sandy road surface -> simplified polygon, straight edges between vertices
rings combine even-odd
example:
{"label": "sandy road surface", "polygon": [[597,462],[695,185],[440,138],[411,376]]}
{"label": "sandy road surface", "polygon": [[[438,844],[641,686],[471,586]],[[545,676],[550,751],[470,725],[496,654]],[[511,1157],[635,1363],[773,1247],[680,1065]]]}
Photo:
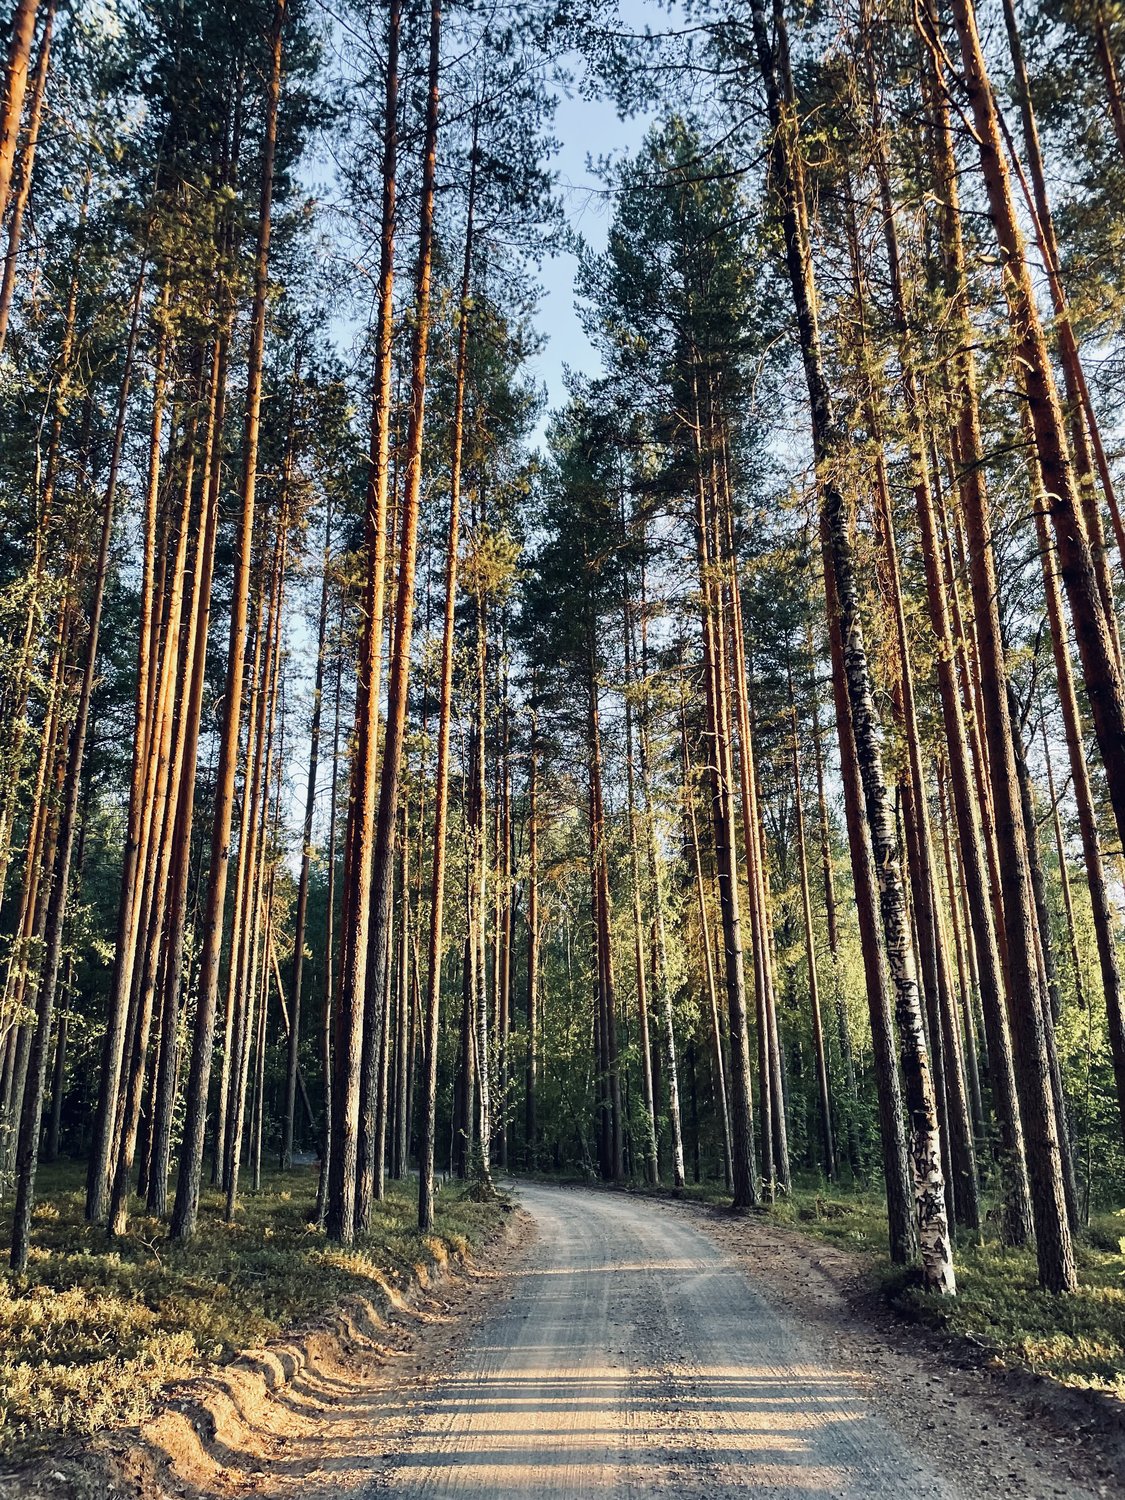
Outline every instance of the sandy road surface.
{"label": "sandy road surface", "polygon": [[408,1440],[392,1453],[370,1494],[387,1492],[404,1497],[509,1497],[726,1496],[951,1497],[955,1494],[879,1420],[846,1369],[827,1368],[806,1349],[796,1327],[757,1296],[743,1271],[710,1237],[651,1203],[604,1193],[521,1186],[518,1199],[537,1222],[537,1243],[517,1271],[512,1294],[480,1326],[424,1396]]}

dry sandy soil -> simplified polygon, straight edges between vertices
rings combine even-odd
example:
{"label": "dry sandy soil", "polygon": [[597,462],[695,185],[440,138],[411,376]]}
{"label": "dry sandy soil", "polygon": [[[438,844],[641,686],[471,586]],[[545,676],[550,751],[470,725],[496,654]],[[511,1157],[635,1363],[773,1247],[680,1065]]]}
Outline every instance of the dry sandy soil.
{"label": "dry sandy soil", "polygon": [[514,1229],[485,1270],[462,1270],[385,1322],[308,1343],[297,1366],[270,1377],[270,1361],[219,1388],[189,1391],[139,1436],[112,1440],[114,1478],[86,1494],[322,1500],[344,1497],[594,1497],[873,1497],[910,1496],[912,1500],[1125,1495],[1125,1436],[1115,1408],[1022,1376],[987,1369],[961,1349],[897,1320],[868,1292],[862,1265],[848,1253],[755,1218],[600,1191],[520,1185]]}

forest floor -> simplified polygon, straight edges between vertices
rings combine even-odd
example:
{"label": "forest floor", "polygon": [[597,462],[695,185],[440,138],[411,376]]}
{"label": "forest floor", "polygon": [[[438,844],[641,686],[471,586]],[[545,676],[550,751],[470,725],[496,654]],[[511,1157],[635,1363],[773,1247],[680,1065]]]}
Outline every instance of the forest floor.
{"label": "forest floor", "polygon": [[[170,1245],[163,1222],[134,1213],[127,1234],[114,1241],[84,1219],[84,1170],[76,1164],[43,1168],[34,1217],[30,1266],[25,1277],[0,1276],[0,1453],[21,1461],[58,1448],[60,1437],[110,1430],[146,1419],[166,1384],[218,1366],[358,1297],[378,1308],[394,1303],[448,1262],[471,1255],[494,1232],[501,1215],[496,1207],[471,1202],[457,1189],[439,1192],[435,1235],[423,1237],[416,1230],[416,1189],[391,1183],[386,1200],[375,1205],[372,1230],[361,1246],[348,1250],[330,1245],[315,1227],[316,1168],[264,1175],[260,1193],[244,1192],[234,1223],[224,1223],[221,1195],[205,1189],[199,1231],[189,1246]],[[11,1235],[7,1217],[0,1215],[0,1243]]]}
{"label": "forest floor", "polygon": [[452,1264],[427,1290],[397,1301],[378,1325],[303,1344],[297,1361],[274,1344],[275,1379],[266,1355],[186,1383],[142,1428],[103,1440],[89,1488],[69,1463],[33,1486],[0,1478],[0,1494],[208,1500],[342,1500],[346,1496],[566,1497],[663,1495],[721,1500],[750,1491],[782,1500],[814,1494],[935,1500],[1125,1496],[1125,1428],[1117,1400],[1003,1366],[959,1335],[925,1326],[886,1301],[870,1253],[757,1214],[737,1217],[711,1204],[534,1184],[514,1188],[522,1208],[482,1245],[479,1263]]}
{"label": "forest floor", "polygon": [[[1071,1334],[1061,1335],[1057,1298],[1042,1313],[1020,1314],[1033,1273],[1017,1256],[1004,1272],[1009,1288],[987,1326],[992,1286],[971,1255],[960,1254],[963,1313],[934,1308],[898,1280],[889,1288],[878,1253],[883,1232],[872,1203],[801,1192],[771,1214],[738,1215],[693,1196],[656,1200],[640,1194],[519,1183],[520,1212],[506,1216],[446,1193],[441,1242],[422,1246],[412,1225],[412,1196],[392,1196],[382,1214],[377,1240],[358,1253],[328,1252],[321,1237],[299,1228],[308,1206],[293,1180],[248,1205],[242,1256],[216,1221],[206,1238],[209,1271],[160,1264],[168,1246],[138,1241],[108,1255],[95,1236],[84,1251],[72,1240],[94,1234],[57,1211],[36,1225],[41,1246],[55,1233],[71,1257],[69,1277],[108,1284],[91,1301],[87,1323],[40,1331],[41,1365],[87,1338],[86,1402],[118,1400],[132,1377],[146,1410],[155,1404],[158,1365],[137,1352],[109,1273],[118,1256],[137,1323],[161,1307],[176,1286],[198,1354],[215,1360],[204,1373],[175,1385],[136,1426],[91,1441],[72,1436],[31,1465],[0,1464],[0,1496],[335,1500],[387,1491],[403,1496],[705,1496],[710,1500],[752,1491],[776,1497],[913,1495],[917,1500],[1125,1496],[1125,1422],[1120,1401],[1109,1393],[1112,1337],[1099,1354],[1103,1390],[1081,1389],[1032,1372],[1038,1347],[1055,1347],[1055,1376],[1082,1381],[1080,1350],[1101,1299],[1068,1300]],[[1083,1250],[1085,1280],[1111,1279],[1110,1253]],[[1014,1329],[1029,1324],[1040,1329],[1021,1354]],[[278,1340],[273,1332],[302,1321],[314,1332]],[[252,1356],[229,1360],[230,1351],[260,1342]],[[5,1361],[15,1321],[0,1326]],[[1042,1327],[1052,1307],[1054,1345]]]}

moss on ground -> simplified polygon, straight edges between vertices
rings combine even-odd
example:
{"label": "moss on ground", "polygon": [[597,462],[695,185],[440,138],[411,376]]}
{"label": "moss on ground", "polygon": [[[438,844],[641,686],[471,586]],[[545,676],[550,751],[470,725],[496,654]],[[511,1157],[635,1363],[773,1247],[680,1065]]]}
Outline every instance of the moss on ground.
{"label": "moss on ground", "polygon": [[[346,1295],[402,1291],[426,1265],[475,1249],[499,1221],[502,1205],[469,1201],[453,1188],[438,1194],[434,1236],[420,1236],[416,1226],[416,1196],[409,1184],[391,1184],[386,1200],[374,1206],[372,1233],[351,1249],[333,1246],[315,1226],[315,1170],[266,1175],[260,1194],[246,1194],[234,1224],[223,1223],[221,1196],[205,1190],[199,1232],[189,1245],[172,1244],[161,1221],[134,1214],[127,1236],[115,1241],[83,1219],[84,1173],[79,1166],[56,1166],[42,1170],[28,1274],[0,1277],[0,1451],[63,1431],[87,1433],[143,1419],[163,1384],[263,1343],[339,1303]],[[10,1237],[10,1211],[0,1222],[4,1245]]]}

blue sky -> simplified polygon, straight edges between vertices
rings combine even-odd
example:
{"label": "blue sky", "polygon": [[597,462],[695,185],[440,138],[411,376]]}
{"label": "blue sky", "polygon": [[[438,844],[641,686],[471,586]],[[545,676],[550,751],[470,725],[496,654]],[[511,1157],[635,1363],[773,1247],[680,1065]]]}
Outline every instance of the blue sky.
{"label": "blue sky", "polygon": [[[605,245],[613,207],[605,192],[605,185],[591,168],[591,159],[630,154],[638,147],[649,124],[648,116],[621,120],[613,103],[605,98],[591,100],[574,93],[572,97],[560,95],[553,131],[561,146],[552,163],[568,223],[597,251]],[[535,321],[547,338],[546,348],[532,361],[533,374],[547,386],[549,409],[556,409],[565,402],[564,365],[589,374],[601,366],[582,329],[574,307],[575,255],[565,252],[550,258],[542,268],[541,282],[545,292]],[[652,0],[621,0],[619,11],[622,21],[638,30],[667,24],[667,11]]]}

